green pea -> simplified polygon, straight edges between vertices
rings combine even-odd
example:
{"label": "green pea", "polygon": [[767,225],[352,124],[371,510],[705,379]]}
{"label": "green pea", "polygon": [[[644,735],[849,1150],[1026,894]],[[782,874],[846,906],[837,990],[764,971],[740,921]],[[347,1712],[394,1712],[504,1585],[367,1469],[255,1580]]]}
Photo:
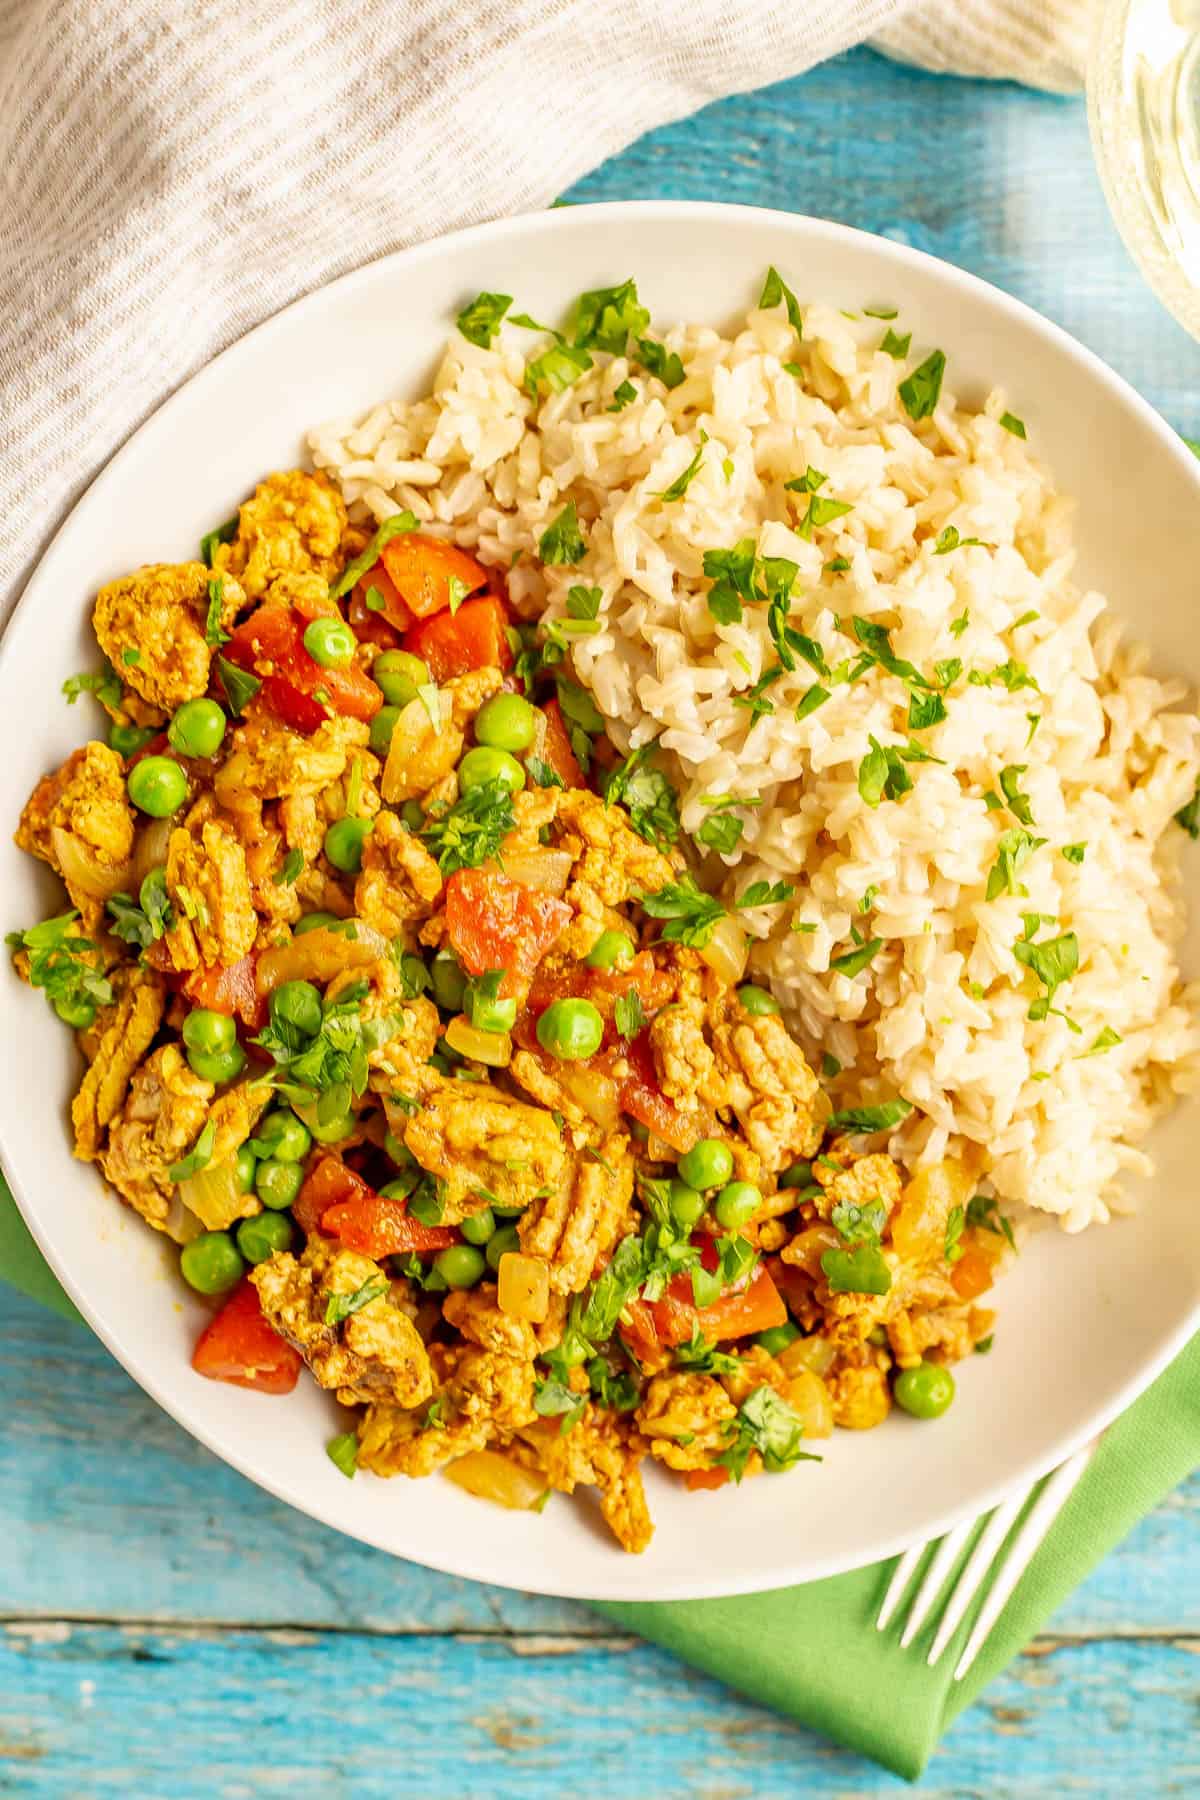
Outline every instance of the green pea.
{"label": "green pea", "polygon": [[342,1141],[355,1129],[356,1121],[354,1114],[349,1111],[322,1122],[314,1112],[307,1126],[316,1142],[323,1144],[334,1144]]}
{"label": "green pea", "polygon": [[268,1114],[259,1122],[254,1141],[267,1147],[259,1154],[282,1162],[301,1163],[312,1147],[312,1135],[292,1111],[281,1109]]}
{"label": "green pea", "polygon": [[109,744],[117,754],[126,759],[134,755],[148,743],[156,734],[155,728],[113,723],[109,731]]}
{"label": "green pea", "polygon": [[324,838],[324,851],[330,863],[341,872],[356,874],[361,870],[364,842],[373,829],[373,820],[351,817],[343,817],[329,826]]}
{"label": "green pea", "polygon": [[187,778],[179,763],[170,757],[156,755],[145,757],[131,768],[126,779],[127,792],[132,803],[148,815],[157,818],[168,818],[183,805],[187,797]]}
{"label": "green pea", "polygon": [[471,1287],[479,1281],[486,1265],[483,1251],[470,1244],[449,1246],[439,1252],[434,1259],[433,1267],[451,1289],[463,1289]]}
{"label": "green pea", "polygon": [[303,935],[310,931],[338,924],[340,922],[334,914],[326,911],[316,911],[305,915],[293,925],[293,936]]}
{"label": "green pea", "polygon": [[241,1278],[245,1269],[245,1263],[232,1238],[226,1232],[211,1231],[201,1233],[181,1250],[180,1267],[184,1278],[193,1289],[204,1295],[216,1295],[229,1291]]}
{"label": "green pea", "polygon": [[915,1418],[929,1419],[940,1417],[948,1410],[955,1396],[955,1382],[949,1370],[939,1365],[924,1362],[913,1368],[904,1370],[896,1378],[893,1385],[893,1393],[896,1403]]}
{"label": "green pea", "polygon": [[779,1188],[798,1189],[809,1186],[812,1182],[812,1162],[801,1160],[792,1164],[779,1175],[778,1184]]}
{"label": "green pea", "polygon": [[386,757],[401,709],[395,705],[385,704],[376,714],[370,725],[370,748],[377,756]]}
{"label": "green pea", "polygon": [[345,667],[352,659],[358,642],[350,628],[340,617],[320,616],[308,623],[303,635],[304,648],[317,663],[325,667]]}
{"label": "green pea", "polygon": [[763,1197],[757,1186],[743,1181],[735,1181],[722,1188],[715,1201],[714,1210],[717,1221],[727,1229],[736,1229],[747,1223],[762,1204]]}
{"label": "green pea", "polygon": [[508,752],[516,752],[529,748],[536,738],[537,718],[534,707],[520,695],[500,692],[487,701],[475,718],[475,736],[478,744]]}
{"label": "green pea", "polygon": [[237,1247],[246,1261],[252,1265],[260,1264],[276,1253],[289,1250],[294,1240],[294,1227],[292,1221],[280,1212],[269,1211],[240,1221],[236,1233]]}
{"label": "green pea", "polygon": [[758,1016],[777,1015],[780,1011],[779,1003],[772,994],[762,987],[752,984],[745,984],[737,989],[737,997],[743,1007],[748,1013]]}
{"label": "green pea", "polygon": [[376,657],[372,666],[372,678],[381,689],[387,703],[402,707],[416,698],[418,689],[430,682],[430,673],[426,664],[418,657],[402,650],[385,650]]}
{"label": "green pea", "polygon": [[402,822],[409,831],[415,833],[420,831],[425,825],[425,815],[424,810],[418,801],[412,799],[405,802],[399,811]]}
{"label": "green pea", "polygon": [[206,698],[195,698],[184,703],[175,713],[168,728],[168,741],[175,750],[188,757],[212,757],[219,748],[226,732],[226,715],[217,701]]}
{"label": "green pea", "polygon": [[234,1019],[216,1011],[198,1008],[190,1011],[184,1020],[181,1033],[186,1048],[205,1055],[221,1054],[233,1048],[238,1039]]}
{"label": "green pea", "polygon": [[315,1037],[321,1030],[323,1013],[320,993],[313,984],[305,980],[293,980],[282,984],[271,993],[269,1004],[270,1017],[275,1027],[285,1029],[290,1028],[308,1038]]}
{"label": "green pea", "polygon": [[506,1254],[519,1252],[521,1247],[517,1227],[510,1225],[499,1226],[486,1245],[486,1262],[493,1272],[498,1272],[500,1260]]}
{"label": "green pea", "polygon": [[636,953],[634,945],[625,933],[615,930],[604,930],[599,936],[584,960],[586,966],[600,970],[606,970],[626,968],[631,964]]}
{"label": "green pea", "polygon": [[290,1207],[296,1199],[303,1183],[303,1173],[299,1165],[270,1158],[259,1162],[255,1174],[254,1191],[264,1206],[273,1211],[283,1211]]}
{"label": "green pea", "polygon": [[680,1225],[690,1226],[695,1224],[705,1211],[706,1202],[703,1194],[683,1180],[673,1179],[670,1183],[670,1208],[673,1216]]}
{"label": "green pea", "polygon": [[251,1193],[254,1188],[258,1162],[248,1144],[243,1144],[237,1153],[235,1164],[235,1177],[238,1190],[243,1193]]}
{"label": "green pea", "polygon": [[724,1141],[715,1139],[701,1139],[678,1160],[678,1172],[681,1178],[692,1187],[703,1191],[720,1187],[729,1181],[733,1172],[734,1160],[732,1150]]}
{"label": "green pea", "polygon": [[793,1321],[789,1320],[782,1325],[768,1329],[756,1335],[753,1341],[773,1356],[777,1355],[802,1335]]}
{"label": "green pea", "polygon": [[384,1144],[384,1151],[393,1163],[400,1167],[408,1167],[412,1165],[415,1159],[403,1141],[390,1130],[385,1133]]}
{"label": "green pea", "polygon": [[506,751],[480,745],[468,751],[462,758],[458,767],[459,786],[463,794],[481,786],[498,785],[507,793],[515,793],[524,788],[526,779],[522,765]]}
{"label": "green pea", "polygon": [[586,999],[568,998],[555,1001],[542,1013],[537,1022],[536,1034],[541,1047],[560,1060],[580,1060],[591,1056],[599,1049],[603,1038],[603,1020],[597,1008]]}
{"label": "green pea", "polygon": [[462,1011],[467,983],[467,977],[457,959],[450,951],[438,951],[432,960],[430,971],[433,996],[438,1006],[446,1011],[457,1012]]}
{"label": "green pea", "polygon": [[58,1017],[72,1029],[81,1030],[88,1029],[94,1022],[96,1015],[96,1006],[87,999],[72,1000],[61,997],[53,1002],[54,1009]]}
{"label": "green pea", "polygon": [[480,1246],[486,1245],[495,1232],[495,1218],[490,1206],[481,1212],[464,1219],[460,1222],[460,1231],[469,1244]]}
{"label": "green pea", "polygon": [[246,1051],[236,1042],[229,1049],[212,1053],[204,1053],[189,1049],[187,1053],[187,1060],[192,1070],[198,1077],[219,1086],[232,1081],[242,1072],[246,1061]]}

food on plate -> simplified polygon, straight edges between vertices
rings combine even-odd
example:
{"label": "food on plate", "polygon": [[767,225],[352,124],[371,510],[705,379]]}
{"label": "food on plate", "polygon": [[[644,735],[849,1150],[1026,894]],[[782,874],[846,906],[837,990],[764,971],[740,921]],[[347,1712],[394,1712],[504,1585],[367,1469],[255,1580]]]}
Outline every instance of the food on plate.
{"label": "food on plate", "polygon": [[176,1242],[183,1280],[215,1305],[193,1353],[198,1374],[276,1396],[292,1391],[304,1367],[354,1418],[327,1448],[343,1473],[421,1476],[443,1468],[462,1487],[511,1507],[540,1507],[552,1492],[595,1488],[603,1517],[626,1550],[645,1549],[652,1531],[640,1470],[647,1457],[700,1491],[807,1462],[836,1425],[863,1430],[883,1421],[906,1374],[903,1408],[922,1418],[945,1409],[931,1372],[989,1343],[994,1314],[979,1305],[1007,1252],[1004,1223],[964,1163],[942,1158],[908,1175],[882,1146],[910,1106],[898,1096],[836,1111],[764,985],[745,980],[745,912],[790,906],[794,888],[781,880],[729,907],[700,887],[665,776],[641,751],[621,758],[568,666],[515,628],[496,572],[394,515],[368,537],[323,474],[273,474],[205,545],[206,564],[145,568],[100,591],[108,663],[80,680],[110,714],[108,741],[92,740],[40,782],[22,814],[18,841],[62,876],[71,908],[13,936],[17,968],[75,1032],[87,1068],[71,1109],[76,1149],[150,1226]]}
{"label": "food on plate", "polygon": [[1039,394],[963,403],[950,358],[880,296],[855,313],[806,302],[772,269],[757,306],[732,334],[692,324],[658,337],[633,282],[581,296],[557,336],[538,330],[505,294],[483,294],[465,308],[429,394],[314,431],[310,449],[358,515],[386,518],[402,507],[506,575],[513,608],[563,646],[621,752],[655,749],[677,790],[683,831],[709,853],[703,877],[728,902],[782,878],[797,885],[791,904],[742,914],[754,941],[751,977],[769,987],[840,1107],[895,1093],[914,1103],[891,1146],[908,1163],[964,1158],[1005,1204],[1049,1212],[1075,1231],[1121,1207],[1120,1176],[1149,1166],[1138,1144],[1154,1117],[1196,1078],[1196,1010],[1179,977],[1178,814],[1195,836],[1200,721],[1180,679],[1155,677],[1095,594],[1074,583],[1070,507],[1037,457]]}

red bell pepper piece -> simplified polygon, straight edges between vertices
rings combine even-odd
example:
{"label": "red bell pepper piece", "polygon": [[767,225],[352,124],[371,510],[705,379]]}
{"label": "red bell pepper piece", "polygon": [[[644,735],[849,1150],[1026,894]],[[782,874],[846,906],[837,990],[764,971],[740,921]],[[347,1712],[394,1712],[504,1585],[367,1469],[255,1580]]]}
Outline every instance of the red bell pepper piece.
{"label": "red bell pepper piece", "polygon": [[569,789],[587,786],[582,769],[571,746],[567,725],[557,698],[551,698],[542,709],[547,723],[542,751],[542,759]]}
{"label": "red bell pepper piece", "polygon": [[521,990],[541,960],[571,922],[571,907],[556,897],[527,888],[500,871],[469,868],[454,872],[446,883],[445,910],[448,939],[459,960],[472,976],[498,969],[505,970],[502,995]]}
{"label": "red bell pepper piece", "polygon": [[[262,699],[292,728],[308,735],[333,712],[369,722],[382,705],[382,693],[356,662],[341,668],[323,667],[309,653],[303,643],[305,620],[296,610],[270,604],[259,607],[233,634],[223,652],[229,660],[263,679]],[[328,696],[327,705],[315,697],[318,689]]]}
{"label": "red bell pepper piece", "polygon": [[506,615],[502,602],[490,593],[464,602],[453,615],[446,610],[418,621],[406,635],[404,647],[426,663],[433,681],[438,684],[475,669],[491,667],[508,668],[514,659],[506,634]]}
{"label": "red bell pepper piece", "polygon": [[278,1335],[262,1313],[258,1293],[248,1278],[243,1280],[198,1337],[191,1366],[204,1377],[275,1395],[289,1394],[295,1387],[303,1360],[297,1351]]}
{"label": "red bell pepper piece", "polygon": [[202,965],[188,974],[182,983],[182,991],[193,1006],[238,1017],[249,1030],[261,1030],[267,1018],[267,999],[257,991],[255,970],[257,958],[255,951],[231,965]]}
{"label": "red bell pepper piece", "polygon": [[420,1253],[441,1250],[461,1241],[459,1230],[451,1227],[425,1225],[408,1214],[406,1201],[371,1193],[369,1197],[349,1200],[331,1207],[321,1217],[321,1229],[324,1235],[334,1237],[345,1247],[377,1260],[386,1256],[415,1252]]}
{"label": "red bell pepper piece", "polygon": [[685,1477],[685,1486],[691,1491],[717,1490],[727,1484],[731,1478],[727,1467],[688,1470]]}
{"label": "red bell pepper piece", "polygon": [[636,1119],[675,1150],[685,1152],[701,1137],[707,1135],[703,1120],[697,1115],[684,1115],[662,1092],[659,1086],[647,1029],[632,1040],[625,1052],[631,1071],[621,1084],[620,1101],[622,1109]]}
{"label": "red bell pepper piece", "polygon": [[469,554],[443,539],[416,533],[405,533],[388,540],[381,552],[383,566],[407,608],[418,618],[427,618],[450,607],[450,583],[453,578],[461,585],[458,591],[462,599],[488,585],[488,572]]}

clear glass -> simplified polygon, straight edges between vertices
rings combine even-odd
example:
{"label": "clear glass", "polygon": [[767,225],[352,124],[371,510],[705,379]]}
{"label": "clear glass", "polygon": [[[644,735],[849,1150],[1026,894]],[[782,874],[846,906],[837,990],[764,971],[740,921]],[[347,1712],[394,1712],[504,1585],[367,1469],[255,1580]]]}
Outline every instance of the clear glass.
{"label": "clear glass", "polygon": [[1106,197],[1127,246],[1161,300],[1193,335],[1200,339],[1200,0],[1100,0],[1094,24],[1088,73],[1088,107],[1093,145]]}

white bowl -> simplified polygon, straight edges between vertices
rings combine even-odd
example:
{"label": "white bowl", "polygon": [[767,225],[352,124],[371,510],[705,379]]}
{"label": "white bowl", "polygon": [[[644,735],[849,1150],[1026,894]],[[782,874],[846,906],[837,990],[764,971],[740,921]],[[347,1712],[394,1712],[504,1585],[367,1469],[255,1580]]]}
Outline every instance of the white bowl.
{"label": "white bowl", "polygon": [[[79,1073],[71,1040],[42,999],[12,978],[6,990],[0,1122],[4,1166],[33,1234],[81,1311],[130,1373],[191,1433],[267,1490],[347,1533],[392,1552],[461,1575],[558,1595],[636,1600],[724,1595],[806,1581],[878,1559],[938,1531],[1054,1465],[1128,1405],[1200,1326],[1200,1237],[1193,1208],[1200,1143],[1196,1103],[1180,1106],[1154,1137],[1158,1178],[1142,1184],[1140,1215],[1072,1240],[1047,1232],[1002,1285],[994,1352],[959,1367],[957,1404],[937,1426],[897,1416],[870,1434],[837,1433],[821,1463],[712,1494],[688,1494],[651,1470],[648,1483],[658,1533],[641,1559],[622,1555],[588,1504],[556,1498],[543,1515],[508,1513],[474,1500],[444,1480],[345,1480],[322,1452],[337,1409],[307,1380],[286,1400],[254,1395],[195,1376],[188,1361],[204,1312],[177,1279],[174,1252],[71,1157],[65,1110]],[[36,779],[73,749],[93,720],[57,697],[64,676],[97,663],[87,619],[97,585],[144,561],[186,558],[264,472],[298,460],[306,426],[428,382],[455,312],[480,289],[509,291],[537,316],[558,316],[574,293],[633,275],[659,323],[685,318],[725,323],[755,297],[767,264],[776,263],[805,300],[896,305],[917,346],[943,346],[955,392],[975,402],[999,381],[1065,490],[1078,496],[1083,578],[1102,588],[1152,646],[1158,668],[1200,676],[1193,598],[1200,553],[1200,468],[1153,411],[1099,361],[1025,307],[979,281],[915,251],[826,222],[739,207],[661,203],[574,207],[473,229],[369,266],[292,307],[220,356],[135,434],[81,501],[36,572],[0,651],[0,751],[11,818]],[[5,929],[28,924],[62,902],[47,874],[7,842],[0,854]]]}

